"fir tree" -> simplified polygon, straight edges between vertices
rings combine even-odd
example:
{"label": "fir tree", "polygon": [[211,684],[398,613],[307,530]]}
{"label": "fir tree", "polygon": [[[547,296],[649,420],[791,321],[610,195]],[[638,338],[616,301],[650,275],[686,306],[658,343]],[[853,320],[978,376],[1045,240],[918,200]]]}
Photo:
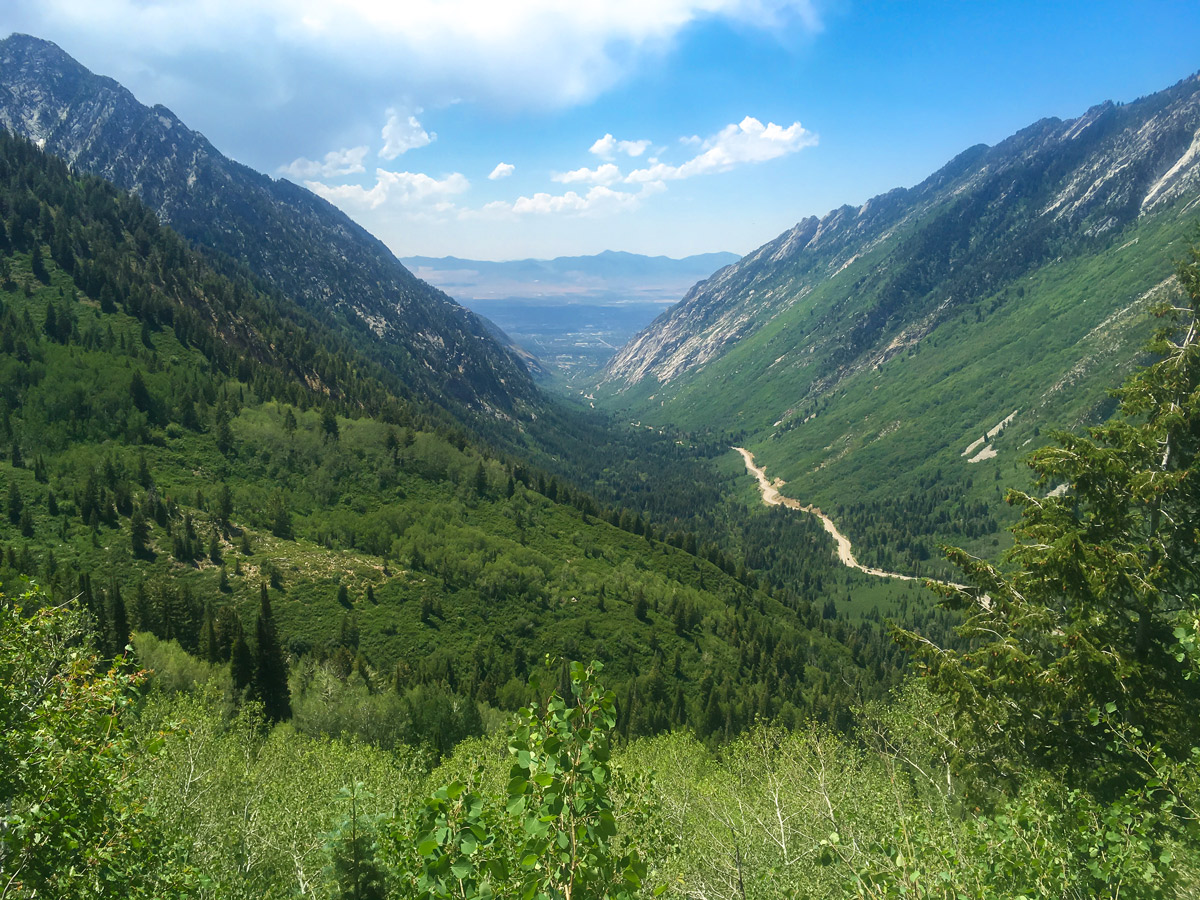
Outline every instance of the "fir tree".
{"label": "fir tree", "polygon": [[197,649],[197,654],[201,659],[214,664],[219,661],[217,637],[215,630],[215,620],[213,608],[211,602],[205,602],[204,614]]}
{"label": "fir tree", "polygon": [[377,858],[376,820],[362,812],[362,802],[370,796],[361,782],[356,782],[352,788],[343,788],[341,793],[348,806],[347,815],[329,837],[327,846],[331,857],[330,874],[335,884],[333,896],[336,900],[383,900],[389,895],[384,869]]}
{"label": "fir tree", "polygon": [[142,412],[149,413],[152,407],[152,399],[143,377],[140,369],[136,369],[133,374],[129,391],[131,399],[136,409]]}
{"label": "fir tree", "polygon": [[131,550],[135,556],[144,556],[147,552],[147,541],[150,531],[148,523],[142,511],[140,504],[135,504],[130,519]]}
{"label": "fir tree", "polygon": [[10,523],[17,526],[21,521],[24,504],[16,480],[14,479],[9,482],[7,502],[7,513]]}
{"label": "fir tree", "polygon": [[279,641],[271,608],[268,589],[264,582],[260,591],[260,606],[256,627],[257,643],[254,668],[254,690],[256,698],[262,702],[267,719],[273,722],[289,719],[292,713],[291,708],[287,664]]}
{"label": "fir tree", "polygon": [[111,584],[106,598],[108,627],[109,653],[114,658],[123,654],[126,646],[129,642],[130,632],[126,607],[118,583],[114,580]]}
{"label": "fir tree", "polygon": [[336,417],[332,409],[327,406],[323,411],[321,421],[321,429],[326,438],[334,441],[338,441],[340,436],[339,428]]}
{"label": "fir tree", "polygon": [[230,654],[231,677],[235,691],[241,694],[253,688],[255,672],[255,659],[245,639],[244,629],[240,618],[234,610],[232,620],[232,640]]}

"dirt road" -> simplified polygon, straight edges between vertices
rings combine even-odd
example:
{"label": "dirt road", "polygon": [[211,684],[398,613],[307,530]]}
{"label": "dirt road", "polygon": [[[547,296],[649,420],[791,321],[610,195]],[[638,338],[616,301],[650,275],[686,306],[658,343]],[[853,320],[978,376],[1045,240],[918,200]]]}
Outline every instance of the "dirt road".
{"label": "dirt road", "polygon": [[755,465],[753,454],[741,447],[733,447],[743,457],[747,470],[757,478],[764,505],[780,505],[817,516],[821,521],[825,529],[836,541],[838,558],[844,565],[874,576],[910,581],[923,580],[916,577],[865,566],[855,558],[850,540],[840,532],[832,520],[819,509],[811,505],[804,505],[794,499],[781,495],[778,489],[786,483],[780,479],[768,480],[764,469]]}

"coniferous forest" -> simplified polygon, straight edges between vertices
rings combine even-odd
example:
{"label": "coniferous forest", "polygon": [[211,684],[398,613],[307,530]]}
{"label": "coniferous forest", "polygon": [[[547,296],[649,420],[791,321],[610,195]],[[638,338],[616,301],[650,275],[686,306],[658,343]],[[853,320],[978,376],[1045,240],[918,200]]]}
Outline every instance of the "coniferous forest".
{"label": "coniferous forest", "polygon": [[1008,552],[990,560],[948,547],[944,563],[909,547],[935,513],[912,495],[913,531],[898,534],[865,502],[841,510],[873,544],[916,556],[938,580],[879,588],[835,561],[818,520],[751,504],[727,451],[737,435],[637,430],[552,399],[530,416],[491,417],[409,391],[386,353],[364,350],[342,321],[297,304],[233,259],[186,243],[136,198],[0,132],[0,801],[0,898],[364,898],[1191,897],[1200,889],[1200,599],[1197,595],[1200,420],[1200,251],[1183,258],[1141,365],[1115,394],[1116,415],[1092,429],[1049,433],[1005,507],[962,501],[955,527],[972,539],[1019,515]]}

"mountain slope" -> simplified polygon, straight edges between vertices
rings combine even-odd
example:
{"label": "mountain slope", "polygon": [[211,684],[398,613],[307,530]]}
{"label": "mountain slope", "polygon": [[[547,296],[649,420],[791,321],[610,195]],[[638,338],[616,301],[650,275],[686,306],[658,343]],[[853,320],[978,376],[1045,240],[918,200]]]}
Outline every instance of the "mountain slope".
{"label": "mountain slope", "polygon": [[[1192,77],[1167,90],[1127,105],[1101,104],[1074,121],[1041,120],[994,147],[973,146],[920,185],[807,220],[701,284],[612,358],[596,398],[643,421],[742,432],[769,474],[787,479],[795,496],[824,505],[839,504],[856,544],[906,545],[897,560],[867,557],[872,564],[920,560],[939,539],[991,541],[996,522],[965,524],[978,504],[996,500],[997,480],[1012,484],[1018,452],[1047,427],[1072,427],[1108,414],[1107,392],[1132,363],[1149,331],[1146,312],[1153,300],[1169,296],[1169,279],[1200,208],[1200,80]],[[948,489],[946,498],[924,504],[934,485]]]}
{"label": "mountain slope", "polygon": [[758,714],[844,716],[855,692],[876,693],[898,672],[901,654],[879,627],[836,620],[811,600],[841,586],[830,562],[806,567],[812,593],[764,593],[720,555],[658,540],[640,516],[602,514],[588,496],[474,446],[462,433],[434,427],[376,377],[372,364],[289,301],[256,292],[250,277],[226,278],[132,197],[91,176],[81,177],[21,139],[0,132],[0,477],[0,594],[20,589],[20,575],[34,575],[57,601],[80,597],[110,652],[121,653],[133,627],[220,661],[227,660],[236,617],[249,624],[264,592],[271,598],[283,645],[294,660],[327,661],[355,684],[446,691],[507,708],[521,704],[529,664],[546,653],[605,659],[621,689],[625,730],[632,734],[686,723],[713,737],[739,730]]}
{"label": "mountain slope", "polygon": [[50,42],[15,34],[0,43],[0,125],[30,139],[77,170],[95,174],[135,193],[183,237],[244,263],[276,290],[314,311],[339,310],[364,343],[378,343],[414,393],[426,394],[443,401],[508,412],[534,390],[523,365],[495,342],[479,320],[440,291],[412,276],[384,245],[327,202],[287,181],[270,179],[222,156],[202,135],[190,130],[164,107],[147,108],[113,80],[94,75]]}

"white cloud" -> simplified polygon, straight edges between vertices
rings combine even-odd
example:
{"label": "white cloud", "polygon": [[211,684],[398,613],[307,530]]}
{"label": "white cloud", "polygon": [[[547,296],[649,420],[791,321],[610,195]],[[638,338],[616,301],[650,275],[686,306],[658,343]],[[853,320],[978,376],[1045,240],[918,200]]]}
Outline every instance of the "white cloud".
{"label": "white cloud", "polygon": [[336,84],[348,90],[400,99],[396,86],[428,105],[454,97],[520,108],[564,107],[588,101],[632,74],[646,57],[669,51],[680,35],[697,22],[718,20],[768,32],[791,24],[811,32],[820,30],[819,0],[612,0],[570,3],[554,0],[411,0],[389,4],[374,0],[205,0],[193,4],[162,0],[5,0],[4,18],[11,29],[52,36],[70,51],[153,99],[171,99],[169,85],[207,71],[213,80],[228,82],[230,72],[213,73],[213,60],[236,60],[238,82],[264,104],[277,102],[291,90],[280,83],[279,72],[311,73],[313,85]]}
{"label": "white cloud", "polygon": [[462,215],[467,218],[513,218],[528,216],[568,215],[586,217],[599,217],[637,210],[645,198],[664,189],[664,184],[643,184],[638,192],[614,190],[604,185],[594,185],[584,195],[572,190],[558,195],[542,192],[519,197],[514,202],[495,201],[487,204],[478,211],[463,211]]}
{"label": "white cloud", "polygon": [[557,173],[551,176],[553,181],[566,184],[577,183],[588,183],[602,185],[609,185],[622,181],[622,175],[618,167],[611,163],[605,163],[594,169],[589,169],[585,167],[563,173]]}
{"label": "white cloud", "polygon": [[278,169],[281,173],[299,179],[330,178],[365,172],[363,161],[368,151],[366,146],[332,151],[326,154],[322,161],[316,161],[301,157],[289,164]]}
{"label": "white cloud", "polygon": [[623,153],[631,157],[638,157],[651,145],[651,141],[647,140],[630,141],[626,140],[617,141],[611,133],[607,133],[601,138],[596,140],[590,148],[589,152],[604,159],[611,160],[619,153]]}
{"label": "white cloud", "polygon": [[387,111],[388,118],[382,130],[381,135],[385,142],[379,154],[382,159],[390,160],[410,150],[426,146],[436,139],[436,133],[430,134],[421,125],[415,115],[400,115],[393,108]]}
{"label": "white cloud", "polygon": [[330,186],[314,181],[306,181],[306,187],[338,206],[370,210],[377,209],[385,204],[409,207],[433,206],[438,209],[453,208],[447,198],[465,192],[469,187],[469,181],[460,173],[453,173],[440,180],[421,173],[395,172],[376,168],[376,184],[368,189],[357,185]]}
{"label": "white cloud", "polygon": [[[631,171],[624,181],[631,184],[675,180],[728,171],[740,165],[763,162],[796,152],[817,143],[817,137],[796,122],[786,128],[770,122],[765,126],[757,119],[747,116],[740,123],[728,125],[717,134],[700,143],[701,153],[679,166],[656,163],[647,168]],[[684,143],[696,143],[692,138]]]}
{"label": "white cloud", "polygon": [[502,162],[497,164],[490,174],[487,176],[489,180],[498,180],[511,176],[515,170],[515,165]]}

